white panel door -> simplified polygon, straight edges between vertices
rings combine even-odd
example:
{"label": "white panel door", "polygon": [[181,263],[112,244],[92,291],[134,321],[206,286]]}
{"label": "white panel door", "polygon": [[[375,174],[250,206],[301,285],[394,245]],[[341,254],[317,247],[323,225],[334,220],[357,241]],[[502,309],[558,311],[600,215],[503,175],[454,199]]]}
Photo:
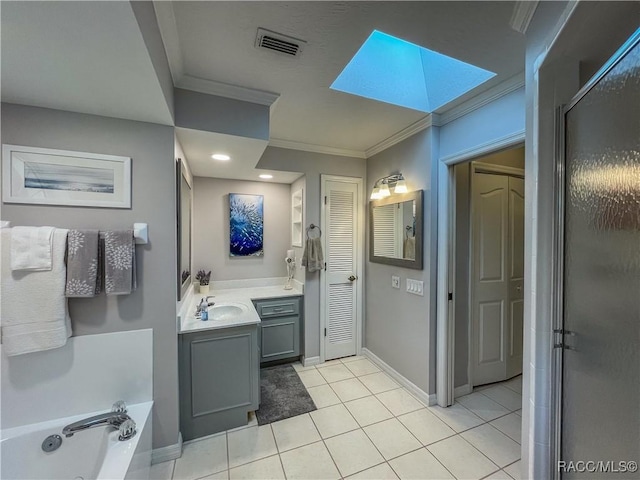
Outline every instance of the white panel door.
{"label": "white panel door", "polygon": [[325,202],[325,212],[323,230],[325,237],[325,250],[326,270],[324,274],[324,285],[325,293],[324,324],[325,360],[337,358],[356,354],[357,340],[356,342],[357,298],[358,278],[357,274],[358,206],[358,183],[335,181],[326,181],[324,185]]}
{"label": "white panel door", "polygon": [[472,307],[473,353],[473,385],[480,385],[506,379],[505,333],[507,325],[508,293],[509,283],[507,278],[508,206],[508,186],[509,180],[507,176],[478,173],[474,174],[473,210],[473,303]]}
{"label": "white panel door", "polygon": [[505,380],[522,372],[523,344],[523,289],[524,267],[524,179],[505,175],[474,173],[473,184],[472,293],[472,384],[476,386]]}

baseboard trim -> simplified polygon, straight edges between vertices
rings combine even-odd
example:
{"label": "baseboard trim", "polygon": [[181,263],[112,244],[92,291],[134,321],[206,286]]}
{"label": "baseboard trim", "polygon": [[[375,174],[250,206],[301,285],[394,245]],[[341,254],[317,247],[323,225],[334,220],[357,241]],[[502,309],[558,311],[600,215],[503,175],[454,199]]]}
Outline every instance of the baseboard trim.
{"label": "baseboard trim", "polygon": [[395,380],[425,405],[431,406],[436,404],[436,394],[429,394],[425,392],[385,362],[372,352],[366,348],[362,348],[363,355],[365,356],[387,373]]}
{"label": "baseboard trim", "polygon": [[455,387],[454,392],[454,398],[455,398],[469,394],[473,391],[473,387],[469,384],[468,384],[463,385],[458,387]]}
{"label": "baseboard trim", "polygon": [[159,448],[152,451],[152,456],[151,461],[152,465],[180,458],[182,454],[183,443],[183,439],[181,434],[179,432],[178,443],[164,447]]}
{"label": "baseboard trim", "polygon": [[316,357],[303,357],[302,363],[304,367],[306,367],[318,365],[322,362],[320,362],[320,357],[318,356],[314,356]]}

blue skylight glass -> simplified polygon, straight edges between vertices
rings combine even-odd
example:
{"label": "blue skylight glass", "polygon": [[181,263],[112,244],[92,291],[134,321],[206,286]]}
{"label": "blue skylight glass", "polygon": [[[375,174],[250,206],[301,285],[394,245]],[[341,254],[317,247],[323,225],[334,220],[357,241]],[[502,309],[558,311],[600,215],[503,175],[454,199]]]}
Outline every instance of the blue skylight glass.
{"label": "blue skylight glass", "polygon": [[439,108],[493,77],[495,73],[480,68],[378,31],[374,30],[369,37],[329,88],[336,90],[380,101],[429,113]]}

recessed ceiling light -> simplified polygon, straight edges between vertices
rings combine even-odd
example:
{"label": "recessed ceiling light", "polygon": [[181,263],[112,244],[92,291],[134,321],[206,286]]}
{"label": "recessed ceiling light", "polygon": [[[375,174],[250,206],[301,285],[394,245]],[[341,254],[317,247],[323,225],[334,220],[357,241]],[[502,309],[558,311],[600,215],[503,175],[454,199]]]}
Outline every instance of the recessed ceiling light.
{"label": "recessed ceiling light", "polygon": [[272,179],[273,177],[273,175],[267,174],[260,174],[259,177],[263,179]]}
{"label": "recessed ceiling light", "polygon": [[213,154],[212,157],[213,159],[222,161],[226,161],[230,160],[230,156],[225,154]]}

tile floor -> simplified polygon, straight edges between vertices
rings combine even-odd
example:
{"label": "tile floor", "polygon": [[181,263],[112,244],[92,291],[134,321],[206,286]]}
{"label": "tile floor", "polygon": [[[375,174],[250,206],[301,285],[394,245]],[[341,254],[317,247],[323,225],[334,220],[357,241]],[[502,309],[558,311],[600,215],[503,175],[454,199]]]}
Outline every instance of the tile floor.
{"label": "tile floor", "polygon": [[458,398],[455,405],[448,408],[426,407],[365,357],[349,357],[314,367],[294,366],[317,406],[317,411],[258,427],[254,417],[249,425],[185,444],[182,457],[178,460],[153,465],[150,478],[156,480],[313,479],[505,479],[520,478],[521,398],[521,377],[497,384],[477,388],[471,394]]}

